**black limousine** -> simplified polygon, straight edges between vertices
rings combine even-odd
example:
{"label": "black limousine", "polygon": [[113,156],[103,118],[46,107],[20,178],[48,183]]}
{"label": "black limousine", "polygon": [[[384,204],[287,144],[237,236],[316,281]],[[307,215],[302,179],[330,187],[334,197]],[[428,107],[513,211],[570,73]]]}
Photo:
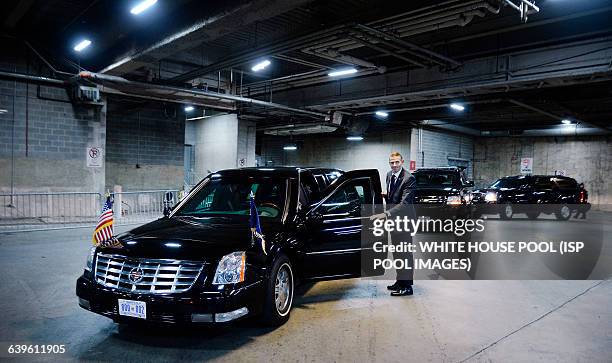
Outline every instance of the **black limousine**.
{"label": "black limousine", "polygon": [[449,218],[460,218],[465,219],[470,217],[471,213],[471,189],[474,185],[473,181],[469,180],[465,174],[465,170],[459,167],[438,167],[436,168],[420,168],[413,172],[416,181],[415,186],[415,196],[414,201],[418,215],[444,219]]}
{"label": "black limousine", "polygon": [[[248,168],[220,171],[207,176],[166,216],[118,236],[123,248],[92,248],[83,274],[75,285],[80,307],[124,323],[143,321],[157,323],[222,323],[258,314],[266,324],[277,325],[284,323],[289,317],[294,295],[294,287],[298,281],[347,278],[361,276],[360,266],[362,205],[382,204],[380,177],[377,170],[360,170],[345,172],[333,169],[284,167],[280,168]],[[254,243],[249,221],[251,195],[253,194],[265,243]]]}
{"label": "black limousine", "polygon": [[520,175],[500,178],[487,188],[474,191],[472,201],[475,215],[490,214],[499,214],[501,219],[510,219],[516,214],[525,213],[529,219],[535,219],[542,214],[554,214],[558,220],[568,220],[574,212],[585,212],[589,210],[588,193],[572,178],[564,176],[542,175]]}

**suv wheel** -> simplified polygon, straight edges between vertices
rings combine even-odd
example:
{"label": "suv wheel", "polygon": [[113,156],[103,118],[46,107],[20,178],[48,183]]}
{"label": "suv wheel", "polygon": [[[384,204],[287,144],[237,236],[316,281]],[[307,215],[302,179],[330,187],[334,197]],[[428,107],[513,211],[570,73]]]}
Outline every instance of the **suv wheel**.
{"label": "suv wheel", "polygon": [[511,204],[509,203],[507,203],[502,206],[500,213],[501,220],[502,219],[511,219],[513,215],[513,208]]}
{"label": "suv wheel", "polygon": [[571,210],[567,204],[563,204],[555,213],[557,219],[562,220],[568,220],[571,216]]}
{"label": "suv wheel", "polygon": [[268,325],[276,326],[284,324],[288,320],[292,304],[294,292],[294,277],[292,267],[289,259],[284,255],[280,255],[273,264],[267,286],[263,314],[263,322]]}

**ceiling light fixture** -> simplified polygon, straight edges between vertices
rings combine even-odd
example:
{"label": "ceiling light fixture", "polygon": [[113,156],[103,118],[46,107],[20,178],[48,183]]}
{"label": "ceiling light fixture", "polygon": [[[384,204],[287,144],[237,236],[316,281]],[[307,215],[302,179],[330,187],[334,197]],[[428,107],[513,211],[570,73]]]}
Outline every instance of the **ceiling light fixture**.
{"label": "ceiling light fixture", "polygon": [[257,63],[250,69],[255,72],[262,70],[271,64],[272,63],[268,60],[264,60],[264,61]]}
{"label": "ceiling light fixture", "polygon": [[376,116],[384,118],[388,117],[388,113],[383,111],[376,111],[375,114]]}
{"label": "ceiling light fixture", "polygon": [[464,111],[465,109],[466,108],[462,105],[457,103],[451,103],[450,106],[453,110],[460,111]]}
{"label": "ceiling light fixture", "polygon": [[567,125],[573,124],[572,123],[572,121],[568,119],[565,119],[561,120],[561,123]]}
{"label": "ceiling light fixture", "polygon": [[289,151],[293,151],[297,150],[297,146],[292,144],[288,144],[290,145],[285,145],[283,148],[283,150]]}
{"label": "ceiling light fixture", "polygon": [[361,136],[348,136],[346,139],[346,140],[351,141],[362,141],[363,139],[363,137]]}
{"label": "ceiling light fixture", "polygon": [[184,109],[185,112],[190,112],[194,110],[194,107],[192,106],[185,106]]}
{"label": "ceiling light fixture", "polygon": [[8,112],[8,110],[6,109],[0,109],[0,114],[3,114]]}
{"label": "ceiling light fixture", "polygon": [[152,6],[157,3],[157,0],[144,0],[132,8],[130,11],[133,15],[137,15],[143,12]]}
{"label": "ceiling light fixture", "polygon": [[328,76],[333,77],[347,75],[357,73],[357,69],[353,68],[346,68],[348,69],[344,69],[333,71],[329,73],[328,72]]}
{"label": "ceiling light fixture", "polygon": [[83,40],[75,45],[73,49],[78,52],[80,52],[84,49],[91,45],[92,42],[90,40],[86,39]]}

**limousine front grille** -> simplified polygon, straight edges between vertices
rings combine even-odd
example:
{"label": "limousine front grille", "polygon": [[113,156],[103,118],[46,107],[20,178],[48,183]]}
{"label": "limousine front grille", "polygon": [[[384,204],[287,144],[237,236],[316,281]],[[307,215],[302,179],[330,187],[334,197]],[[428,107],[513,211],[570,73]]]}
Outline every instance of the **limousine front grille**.
{"label": "limousine front grille", "polygon": [[161,260],[132,258],[118,255],[98,254],[95,269],[95,276],[96,282],[104,286],[128,292],[146,294],[178,293],[189,290],[198,278],[202,271],[204,266],[202,262],[175,260]]}

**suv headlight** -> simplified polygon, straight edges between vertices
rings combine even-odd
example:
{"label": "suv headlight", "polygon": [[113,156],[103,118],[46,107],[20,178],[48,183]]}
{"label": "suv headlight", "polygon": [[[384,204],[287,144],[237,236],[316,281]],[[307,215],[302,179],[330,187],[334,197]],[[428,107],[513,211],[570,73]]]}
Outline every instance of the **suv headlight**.
{"label": "suv headlight", "polygon": [[92,271],[93,263],[94,255],[95,257],[96,247],[94,246],[92,246],[87,257],[86,263],[84,268],[85,270],[90,272]]}
{"label": "suv headlight", "polygon": [[448,196],[447,199],[447,204],[450,205],[458,205],[462,204],[462,201],[460,196],[456,195],[454,196]]}
{"label": "suv headlight", "polygon": [[235,252],[230,254],[229,254],[222,257],[217,267],[213,281],[213,284],[219,285],[224,284],[235,284],[244,281],[245,273],[245,268],[246,252]]}
{"label": "suv headlight", "polygon": [[485,197],[485,201],[489,203],[493,203],[497,202],[497,193],[495,192],[490,191],[486,193]]}

